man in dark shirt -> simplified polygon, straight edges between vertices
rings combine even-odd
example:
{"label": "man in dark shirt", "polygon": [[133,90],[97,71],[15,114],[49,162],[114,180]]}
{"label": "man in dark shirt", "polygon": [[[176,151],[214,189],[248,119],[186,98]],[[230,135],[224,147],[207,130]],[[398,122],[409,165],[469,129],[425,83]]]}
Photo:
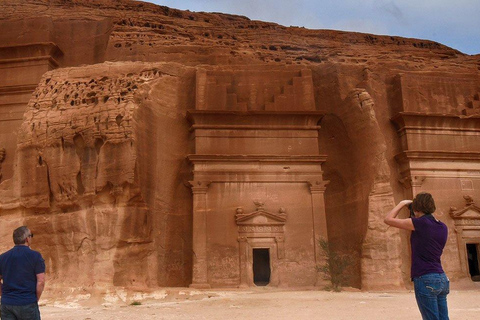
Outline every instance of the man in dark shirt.
{"label": "man in dark shirt", "polygon": [[13,233],[13,238],[15,245],[12,249],[0,255],[0,277],[1,285],[0,289],[1,301],[1,312],[2,320],[40,320],[40,314],[38,305],[38,301],[44,289],[45,281],[45,263],[40,253],[29,248],[32,241],[33,235],[25,225],[16,229]]}

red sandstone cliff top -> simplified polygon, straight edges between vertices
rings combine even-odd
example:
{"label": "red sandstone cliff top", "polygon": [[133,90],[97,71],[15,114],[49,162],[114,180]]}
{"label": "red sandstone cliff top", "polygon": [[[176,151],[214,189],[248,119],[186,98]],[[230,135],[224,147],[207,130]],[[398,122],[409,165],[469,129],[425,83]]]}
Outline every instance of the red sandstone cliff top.
{"label": "red sandstone cliff top", "polygon": [[[62,29],[66,22],[88,25],[103,22],[102,28],[96,26],[96,30],[102,30],[102,34],[94,34],[89,39],[92,45],[103,46],[97,43],[100,36],[108,38],[107,48],[102,57],[90,62],[101,62],[105,60],[178,61],[188,64],[200,64],[288,63],[296,64],[323,63],[327,62],[384,66],[393,63],[397,69],[424,71],[445,71],[465,73],[478,73],[480,69],[480,55],[470,56],[433,41],[330,30],[312,30],[296,27],[285,27],[277,24],[251,20],[242,16],[217,13],[192,12],[173,9],[148,3],[125,0],[116,1],[60,0],[13,0],[0,4],[0,24],[25,29],[22,35],[13,37],[11,32],[1,32],[0,41],[5,47],[24,42],[34,42],[31,38],[40,31],[48,19],[53,26],[54,39],[62,38]],[[69,59],[64,66],[79,64],[78,59]],[[76,45],[68,45],[60,46],[64,53]],[[82,29],[77,27],[66,31],[76,30],[81,33]],[[204,57],[194,59],[188,58],[195,55]],[[87,46],[85,39],[78,45]],[[20,27],[19,20],[23,21]]]}

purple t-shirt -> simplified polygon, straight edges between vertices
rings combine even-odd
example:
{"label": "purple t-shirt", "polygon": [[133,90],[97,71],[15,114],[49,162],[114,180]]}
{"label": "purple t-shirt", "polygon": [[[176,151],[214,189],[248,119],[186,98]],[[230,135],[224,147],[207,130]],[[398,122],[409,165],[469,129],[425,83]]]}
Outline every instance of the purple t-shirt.
{"label": "purple t-shirt", "polygon": [[444,273],[440,258],[447,240],[448,230],[447,226],[442,222],[437,220],[431,215],[425,215],[419,218],[411,218],[415,229],[412,233],[410,241],[412,254],[411,277],[412,279],[419,276],[431,273]]}

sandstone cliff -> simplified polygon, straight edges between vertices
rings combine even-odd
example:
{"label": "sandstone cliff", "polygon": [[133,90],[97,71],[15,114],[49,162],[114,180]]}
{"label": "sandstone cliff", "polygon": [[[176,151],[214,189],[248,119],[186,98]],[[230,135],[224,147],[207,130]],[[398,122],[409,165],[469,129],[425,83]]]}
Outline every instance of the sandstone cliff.
{"label": "sandstone cliff", "polygon": [[[56,1],[29,0],[0,3],[0,60],[4,66],[0,82],[0,148],[6,148],[5,161],[0,162],[0,217],[2,221],[0,244],[1,250],[9,248],[11,229],[25,223],[35,232],[36,244],[47,260],[49,279],[57,287],[107,288],[112,285],[139,288],[190,285],[192,277],[192,194],[187,184],[193,177],[187,156],[196,152],[187,113],[195,109],[197,71],[203,68],[238,70],[281,70],[287,67],[311,72],[314,111],[322,114],[318,129],[318,150],[328,158],[322,166],[324,179],[329,181],[324,196],[328,238],[340,250],[354,250],[356,263],[351,285],[364,288],[402,287],[408,284],[408,257],[405,234],[386,228],[382,221],[384,213],[397,201],[415,192],[415,174],[407,174],[395,156],[408,149],[391,120],[400,112],[441,115],[457,119],[470,117],[468,138],[463,136],[450,147],[448,138],[439,142],[426,134],[416,150],[469,153],[468,163],[477,166],[480,141],[478,127],[480,80],[480,55],[470,56],[432,41],[355,33],[287,27],[231,15],[182,11],[140,2],[126,1]],[[449,206],[462,207],[461,189],[454,198],[439,182],[424,187],[439,191],[441,217],[453,230],[454,222],[448,219]],[[453,278],[466,276],[456,259],[458,243],[452,232],[446,265]],[[478,198],[479,178],[469,166],[464,174],[473,185],[467,192]],[[248,80],[258,86],[260,81]]]}

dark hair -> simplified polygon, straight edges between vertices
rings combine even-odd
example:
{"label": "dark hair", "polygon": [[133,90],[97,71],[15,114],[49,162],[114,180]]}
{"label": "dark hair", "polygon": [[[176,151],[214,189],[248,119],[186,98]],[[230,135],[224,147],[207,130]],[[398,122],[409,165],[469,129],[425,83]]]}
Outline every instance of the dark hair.
{"label": "dark hair", "polygon": [[413,211],[417,211],[422,212],[425,214],[432,214],[436,209],[435,203],[433,198],[431,194],[426,192],[421,192],[413,199],[412,206]]}
{"label": "dark hair", "polygon": [[30,235],[30,231],[25,225],[14,230],[13,235],[13,240],[16,245],[25,244],[26,238]]}

